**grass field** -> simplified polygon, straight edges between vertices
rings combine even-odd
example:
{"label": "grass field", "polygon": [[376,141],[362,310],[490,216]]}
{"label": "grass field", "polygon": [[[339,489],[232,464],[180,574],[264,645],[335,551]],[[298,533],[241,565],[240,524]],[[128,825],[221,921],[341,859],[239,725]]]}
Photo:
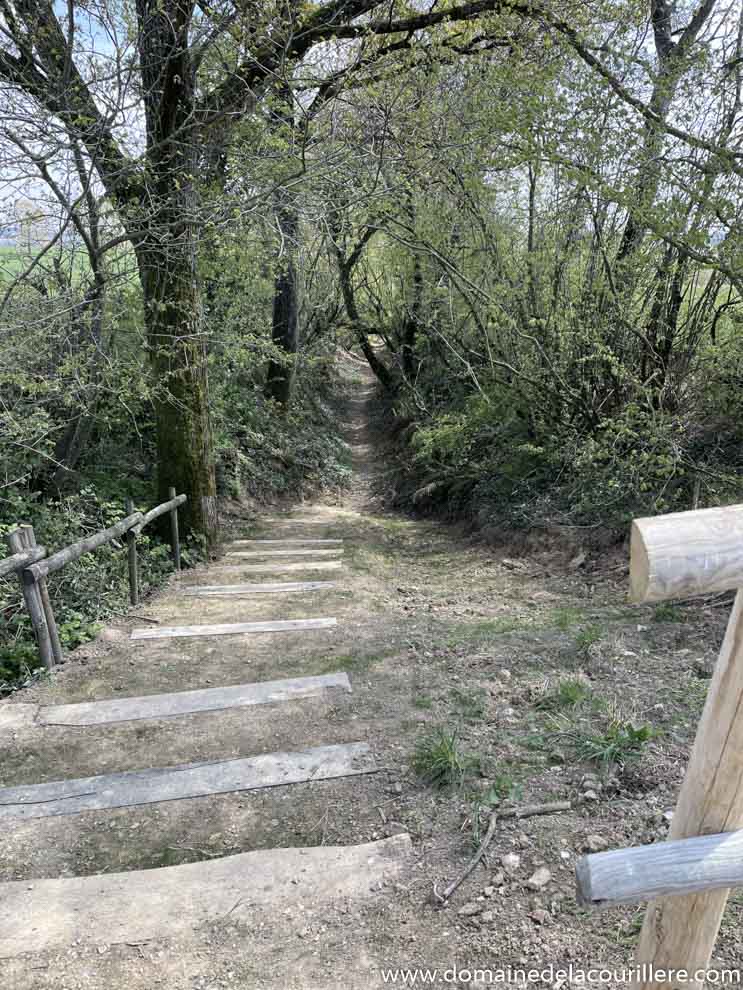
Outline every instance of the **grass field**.
{"label": "grass field", "polygon": [[[21,275],[31,266],[34,257],[43,250],[43,246],[32,245],[30,249],[8,245],[0,246],[0,284],[7,284]],[[60,260],[63,272],[71,272],[74,278],[78,278],[88,270],[87,258],[82,250],[55,246],[41,259],[35,270],[35,275],[42,276],[52,272],[55,261]]]}

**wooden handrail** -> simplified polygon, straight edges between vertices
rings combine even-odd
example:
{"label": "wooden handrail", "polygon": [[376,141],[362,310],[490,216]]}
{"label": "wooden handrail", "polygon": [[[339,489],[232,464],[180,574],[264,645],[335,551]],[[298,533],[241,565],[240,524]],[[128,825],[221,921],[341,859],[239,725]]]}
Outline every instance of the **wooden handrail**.
{"label": "wooden handrail", "polygon": [[112,526],[89,537],[85,538],[26,568],[33,576],[34,580],[38,580],[59,569],[67,564],[121,536],[143,519],[142,513],[135,512]]}
{"label": "wooden handrail", "polygon": [[[119,537],[126,534],[131,598],[133,605],[138,601],[138,586],[136,537],[146,525],[166,513],[171,513],[171,541],[175,570],[180,571],[180,545],[177,513],[178,507],[188,501],[185,494],[177,495],[172,487],[169,500],[144,513],[130,511],[126,517],[106,529],[78,541],[48,556],[46,548],[35,544],[32,527],[23,525],[7,534],[6,540],[12,552],[11,556],[0,561],[0,577],[17,573],[28,609],[42,660],[49,670],[61,659],[62,653],[45,580],[48,575]],[[127,509],[131,509],[131,502],[127,499]]]}
{"label": "wooden handrail", "polygon": [[187,496],[183,494],[175,497],[166,502],[155,507],[143,515],[142,521],[132,527],[135,533],[139,534],[145,526],[160,516],[183,504],[187,501]]}
{"label": "wooden handrail", "polygon": [[738,886],[743,885],[743,830],[729,833],[706,835],[598,853],[582,857],[576,864],[578,903],[590,907],[600,907]]}
{"label": "wooden handrail", "polygon": [[0,560],[0,577],[5,577],[22,569],[29,564],[37,561],[45,557],[47,552],[45,547],[37,546],[33,550],[18,552],[7,558]]}

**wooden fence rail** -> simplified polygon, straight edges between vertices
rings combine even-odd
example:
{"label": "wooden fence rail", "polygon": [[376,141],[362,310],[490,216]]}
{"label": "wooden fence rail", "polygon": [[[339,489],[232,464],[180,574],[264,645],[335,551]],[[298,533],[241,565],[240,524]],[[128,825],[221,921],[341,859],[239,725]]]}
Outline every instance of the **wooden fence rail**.
{"label": "wooden fence rail", "polygon": [[127,516],[108,528],[74,543],[48,556],[46,547],[37,545],[32,525],[22,524],[6,535],[6,541],[12,555],[0,561],[0,578],[17,573],[26,608],[30,616],[41,660],[47,669],[51,669],[64,658],[45,578],[66,565],[120,537],[126,535],[130,592],[130,601],[136,605],[139,600],[139,578],[136,539],[146,525],[166,513],[171,513],[171,546],[175,570],[180,571],[180,546],[178,520],[178,507],[187,501],[186,494],[177,495],[171,487],[169,500],[144,513],[132,511],[131,500],[127,499]]}

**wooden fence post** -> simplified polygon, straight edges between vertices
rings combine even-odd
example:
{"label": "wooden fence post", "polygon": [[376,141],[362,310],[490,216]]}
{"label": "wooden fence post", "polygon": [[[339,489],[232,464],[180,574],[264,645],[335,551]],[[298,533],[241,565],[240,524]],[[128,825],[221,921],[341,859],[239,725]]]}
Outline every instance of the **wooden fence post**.
{"label": "wooden fence post", "polygon": [[[181,566],[179,532],[178,515],[178,507],[174,506],[171,510],[171,542],[175,572],[180,572]],[[173,500],[176,496],[176,491],[175,487],[169,487],[169,499]]]}
{"label": "wooden fence post", "polygon": [[[670,841],[732,831],[743,827],[743,656],[743,590],[738,590],[697,733],[669,834]],[[637,520],[633,525],[631,579],[633,601],[646,602],[743,587],[743,506],[729,506]],[[650,901],[634,961],[645,969],[635,985],[654,990],[679,986],[674,977],[654,978],[643,975],[651,965],[654,972],[685,969],[691,974],[708,968],[729,892],[726,888]],[[683,985],[690,990],[701,987],[705,980],[690,977]]]}
{"label": "wooden fence post", "polygon": [[[57,626],[47,586],[46,578],[41,578],[36,581],[48,628],[54,660],[58,664],[63,662],[64,656]],[[19,528],[21,532],[27,549],[34,549],[37,545],[33,525],[27,524],[21,524]]]}
{"label": "wooden fence post", "polygon": [[[137,556],[136,533],[132,527],[126,533],[128,556],[128,567],[130,594],[130,600],[131,604],[136,606],[139,602],[138,560]],[[133,502],[131,498],[127,496],[126,501],[126,515],[129,516],[134,512]]]}
{"label": "wooden fence post", "polygon": [[[54,666],[54,654],[44,608],[38,586],[35,581],[33,574],[26,569],[22,569],[19,573],[19,580],[24,599],[32,624],[41,660],[46,668],[50,671]],[[23,552],[26,548],[25,539],[21,530],[17,529],[7,534],[6,540],[12,554]]]}

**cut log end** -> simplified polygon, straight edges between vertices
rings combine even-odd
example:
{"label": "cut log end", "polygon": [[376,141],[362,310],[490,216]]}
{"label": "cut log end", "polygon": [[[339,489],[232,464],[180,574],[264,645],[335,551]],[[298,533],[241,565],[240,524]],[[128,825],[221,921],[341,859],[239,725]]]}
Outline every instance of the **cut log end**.
{"label": "cut log end", "polygon": [[635,603],[642,603],[647,601],[650,582],[650,562],[639,519],[632,523],[630,547],[630,600]]}

